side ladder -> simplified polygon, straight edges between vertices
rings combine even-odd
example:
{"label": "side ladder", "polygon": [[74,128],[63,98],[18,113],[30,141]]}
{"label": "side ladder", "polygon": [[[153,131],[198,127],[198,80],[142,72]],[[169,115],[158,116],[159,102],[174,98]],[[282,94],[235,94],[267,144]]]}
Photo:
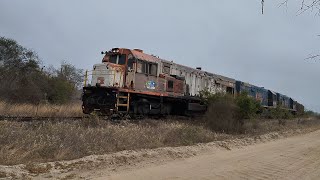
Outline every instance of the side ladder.
{"label": "side ladder", "polygon": [[119,92],[117,95],[117,99],[116,108],[118,113],[129,113],[130,107],[130,93],[126,92]]}

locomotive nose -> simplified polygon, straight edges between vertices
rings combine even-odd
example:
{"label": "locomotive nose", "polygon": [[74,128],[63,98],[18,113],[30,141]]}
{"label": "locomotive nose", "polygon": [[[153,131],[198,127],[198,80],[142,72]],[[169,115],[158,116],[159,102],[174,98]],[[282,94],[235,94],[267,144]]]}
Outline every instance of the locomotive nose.
{"label": "locomotive nose", "polygon": [[123,83],[123,76],[124,74],[123,67],[120,65],[106,62],[104,63],[94,65],[94,67],[92,73],[92,85],[98,86],[101,87],[122,87]]}

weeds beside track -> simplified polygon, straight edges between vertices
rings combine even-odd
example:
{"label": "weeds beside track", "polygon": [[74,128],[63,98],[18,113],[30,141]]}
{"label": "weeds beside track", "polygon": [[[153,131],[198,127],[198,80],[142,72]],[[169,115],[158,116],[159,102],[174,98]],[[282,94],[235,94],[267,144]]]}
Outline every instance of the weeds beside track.
{"label": "weeds beside track", "polygon": [[320,120],[289,120],[285,126],[278,124],[278,121],[272,120],[273,121],[262,120],[258,125],[249,123],[245,124],[246,130],[244,134],[233,134],[217,133],[212,131],[198,121],[179,121],[170,119],[162,120],[153,120],[147,119],[139,121],[118,121],[115,123],[97,118],[86,118],[77,120],[63,119],[52,120],[19,122],[15,121],[0,121],[0,164],[9,165],[24,163],[43,162],[75,159],[94,154],[104,154],[126,150],[149,149],[171,146],[171,147],[193,145],[199,143],[204,143],[228,139],[252,136],[272,132],[283,132],[289,130],[302,130],[307,128],[320,129]]}

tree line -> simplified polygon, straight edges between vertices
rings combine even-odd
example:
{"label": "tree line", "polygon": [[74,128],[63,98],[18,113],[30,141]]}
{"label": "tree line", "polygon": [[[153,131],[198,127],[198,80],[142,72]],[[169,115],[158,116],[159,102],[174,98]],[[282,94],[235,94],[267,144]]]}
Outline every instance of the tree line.
{"label": "tree line", "polygon": [[0,37],[0,101],[4,101],[12,103],[27,103],[38,104],[44,102],[59,104],[68,103],[80,96],[76,97],[83,81],[83,70],[77,68],[73,65],[66,62],[62,62],[60,68],[54,68],[53,66],[45,67],[36,52],[21,45],[15,40],[4,37]]}

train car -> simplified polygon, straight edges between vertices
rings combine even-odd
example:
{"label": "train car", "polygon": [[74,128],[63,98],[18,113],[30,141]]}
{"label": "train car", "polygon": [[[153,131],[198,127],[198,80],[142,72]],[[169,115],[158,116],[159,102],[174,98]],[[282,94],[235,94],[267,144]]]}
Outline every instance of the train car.
{"label": "train car", "polygon": [[291,98],[289,98],[289,109],[293,111],[296,111],[296,106],[295,101]]}
{"label": "train car", "polygon": [[296,109],[296,115],[300,116],[304,114],[304,110],[305,110],[303,105],[296,101],[293,103],[295,103]]}
{"label": "train car", "polygon": [[171,61],[165,60],[155,56],[143,53],[143,51],[138,49],[113,48],[112,50],[103,52],[104,56],[102,62],[94,65],[91,74],[91,84],[85,83],[82,99],[83,103],[82,108],[84,113],[89,114],[94,111],[99,111],[104,114],[125,113],[130,113],[143,115],[156,114],[183,114],[203,112],[207,109],[202,103],[198,95],[200,91],[208,89],[213,92],[224,92],[234,94],[234,88],[235,80],[233,79],[203,71],[199,68],[192,68],[177,64]]}
{"label": "train car", "polygon": [[270,90],[268,90],[268,107],[272,108],[276,108],[277,106],[277,101],[278,103],[277,98],[277,93]]}
{"label": "train car", "polygon": [[243,92],[247,92],[249,96],[253,98],[257,101],[264,107],[268,107],[269,100],[268,99],[268,90],[261,87],[259,87],[252,85],[251,84],[239,81],[236,81],[236,90],[238,94]]}
{"label": "train car", "polygon": [[277,103],[279,107],[286,109],[290,109],[290,98],[288,96],[278,93],[277,94]]}
{"label": "train car", "polygon": [[[140,115],[163,114],[161,115],[173,114],[184,115],[194,113],[202,113],[208,108],[204,105],[199,96],[201,91],[206,90],[212,93],[228,93],[234,96],[245,91],[252,97],[258,101],[265,107],[280,107],[301,112],[304,111],[304,107],[293,99],[284,95],[257,86],[220,75],[204,71],[200,67],[194,68],[178,64],[172,61],[162,59],[156,56],[147,54],[138,49],[114,48],[109,51],[101,52],[104,56],[101,63],[95,64],[92,71],[86,73],[86,79],[82,97],[83,104],[82,107],[84,113],[89,114],[95,111],[98,111],[103,114],[135,114]],[[89,84],[88,76],[92,77]]]}

